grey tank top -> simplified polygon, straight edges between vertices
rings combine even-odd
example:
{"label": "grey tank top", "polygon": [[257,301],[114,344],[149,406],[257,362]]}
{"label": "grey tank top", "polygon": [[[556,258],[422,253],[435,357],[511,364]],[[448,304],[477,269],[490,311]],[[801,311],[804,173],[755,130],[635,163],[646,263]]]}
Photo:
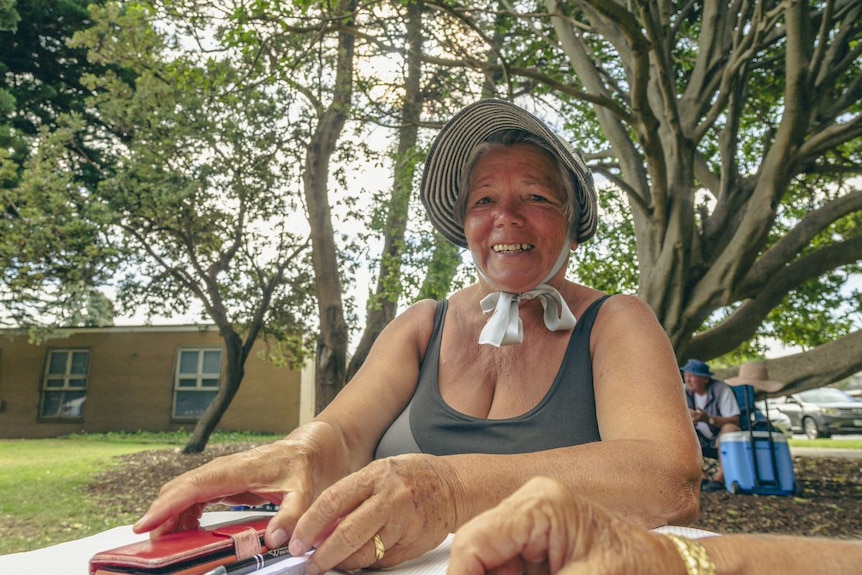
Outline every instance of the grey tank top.
{"label": "grey tank top", "polygon": [[557,375],[545,397],[529,412],[514,418],[495,420],[471,417],[452,409],[440,396],[438,384],[438,368],[442,330],[448,304],[447,300],[438,301],[432,334],[421,366],[416,390],[411,401],[382,437],[375,452],[375,459],[407,453],[423,453],[437,455],[468,453],[509,454],[532,452],[593,442],[601,440],[597,423],[590,350],[590,333],[600,307],[609,296],[604,296],[590,305],[576,324]]}

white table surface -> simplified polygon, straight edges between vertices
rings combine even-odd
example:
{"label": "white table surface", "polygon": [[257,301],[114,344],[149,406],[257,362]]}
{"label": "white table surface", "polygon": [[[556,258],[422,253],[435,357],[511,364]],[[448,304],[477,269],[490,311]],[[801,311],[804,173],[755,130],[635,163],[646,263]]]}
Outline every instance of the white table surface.
{"label": "white table surface", "polygon": [[[89,575],[89,561],[92,556],[101,551],[146,539],[148,535],[140,535],[133,532],[130,524],[108,530],[91,536],[31,551],[0,556],[0,575]],[[439,547],[414,560],[406,562],[397,568],[390,568],[386,570],[387,575],[445,575],[452,535],[450,535]],[[228,511],[204,513],[200,523],[204,526],[239,519],[249,515],[259,515],[261,512],[247,512]],[[715,533],[683,527],[665,527],[654,530],[661,533],[672,533],[693,538],[717,535]],[[261,575],[269,573],[278,573],[277,569],[266,569],[257,572]]]}
{"label": "white table surface", "polygon": [[[31,551],[0,556],[0,575],[89,575],[89,559],[97,553],[109,549],[138,541],[144,540],[149,536],[133,533],[131,525],[126,525],[104,531],[91,536]],[[448,561],[449,548],[451,536],[441,546],[416,559],[407,562],[395,569],[388,569],[387,573],[396,572],[400,575],[443,575]],[[205,513],[200,521],[203,526],[239,519],[251,515],[260,515],[260,512],[247,512],[228,511]],[[262,575],[282,572],[277,565],[263,569],[255,573]],[[345,575],[340,572],[333,572],[333,575]]]}

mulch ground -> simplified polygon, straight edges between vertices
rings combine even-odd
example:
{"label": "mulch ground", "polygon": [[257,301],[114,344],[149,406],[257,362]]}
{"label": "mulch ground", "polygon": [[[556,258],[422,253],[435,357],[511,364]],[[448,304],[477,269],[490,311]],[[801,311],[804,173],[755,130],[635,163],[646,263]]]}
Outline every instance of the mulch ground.
{"label": "mulch ground", "polygon": [[[694,527],[721,533],[766,533],[862,539],[862,459],[807,457],[793,457],[798,492],[793,496],[732,495],[726,491],[702,494],[701,513]],[[103,474],[89,487],[90,494],[104,502],[105,508],[138,516],[143,513],[166,481],[217,456],[249,448],[254,444],[209,445],[203,454],[183,455],[178,450],[164,450],[144,452],[123,456],[122,463]]]}
{"label": "mulch ground", "polygon": [[862,459],[807,457],[793,457],[797,486],[795,496],[774,496],[734,495],[725,491],[702,494],[700,516],[695,527],[723,533],[767,533],[833,537],[851,539],[862,539]]}

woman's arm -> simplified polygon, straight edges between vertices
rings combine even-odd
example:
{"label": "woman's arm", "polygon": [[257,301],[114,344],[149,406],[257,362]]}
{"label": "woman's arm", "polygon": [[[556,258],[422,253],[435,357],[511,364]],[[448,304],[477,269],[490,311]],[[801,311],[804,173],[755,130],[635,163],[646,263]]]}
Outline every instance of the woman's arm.
{"label": "woman's arm", "polygon": [[649,528],[667,524],[684,525],[696,519],[699,509],[699,485],[702,461],[700,447],[689,416],[677,359],[668,337],[649,306],[637,297],[616,295],[605,303],[594,326],[592,339],[594,380],[598,419],[603,443],[620,445],[613,462],[597,454],[594,463],[603,471],[606,481],[589,480],[596,500],[640,525]]}
{"label": "woman's arm", "polygon": [[416,384],[420,360],[431,333],[435,303],[427,300],[414,305],[389,324],[379,337],[364,366],[356,376],[315,420],[294,430],[283,440],[245,452],[218,458],[165,484],[147,512],[134,526],[136,532],[151,532],[154,537],[172,531],[197,528],[200,516],[207,504],[219,502],[239,504],[276,503],[281,507],[267,528],[266,542],[271,547],[281,547],[292,532],[298,518],[324,489],[370,461],[378,439],[408,403]]}
{"label": "woman's arm", "polygon": [[[688,571],[677,546],[666,536],[644,530],[610,513],[589,499],[548,478],[535,478],[497,507],[478,516],[458,530],[453,542],[448,571],[451,575],[482,575],[493,572],[514,575],[530,572],[601,574],[608,573],[625,573],[629,575],[687,575]],[[838,575],[857,573],[862,562],[862,542],[786,536],[745,534],[702,538],[695,541],[706,551],[706,560],[714,565],[716,575],[756,575],[762,573],[798,574],[827,573]]]}
{"label": "woman's arm", "polygon": [[375,342],[362,366],[332,402],[314,420],[330,425],[338,433],[346,454],[349,458],[351,471],[359,470],[373,459],[375,450],[381,437],[409,403],[416,389],[420,366],[432,332],[436,302],[429,300],[424,300],[411,306],[386,326]]}
{"label": "woman's arm", "polygon": [[859,573],[862,562],[862,542],[811,537],[753,534],[739,534],[699,539],[716,568],[716,575],[734,574],[743,575],[759,575],[765,573],[780,573],[784,575],[809,575],[813,573],[827,573],[831,575],[849,575]]}

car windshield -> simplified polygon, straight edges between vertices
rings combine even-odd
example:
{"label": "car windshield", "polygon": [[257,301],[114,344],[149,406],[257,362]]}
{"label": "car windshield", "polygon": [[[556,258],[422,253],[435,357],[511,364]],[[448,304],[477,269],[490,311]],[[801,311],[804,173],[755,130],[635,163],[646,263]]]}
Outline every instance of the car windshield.
{"label": "car windshield", "polygon": [[847,402],[856,402],[853,398],[841,390],[834,388],[822,388],[805,391],[799,394],[804,401],[817,404]]}

